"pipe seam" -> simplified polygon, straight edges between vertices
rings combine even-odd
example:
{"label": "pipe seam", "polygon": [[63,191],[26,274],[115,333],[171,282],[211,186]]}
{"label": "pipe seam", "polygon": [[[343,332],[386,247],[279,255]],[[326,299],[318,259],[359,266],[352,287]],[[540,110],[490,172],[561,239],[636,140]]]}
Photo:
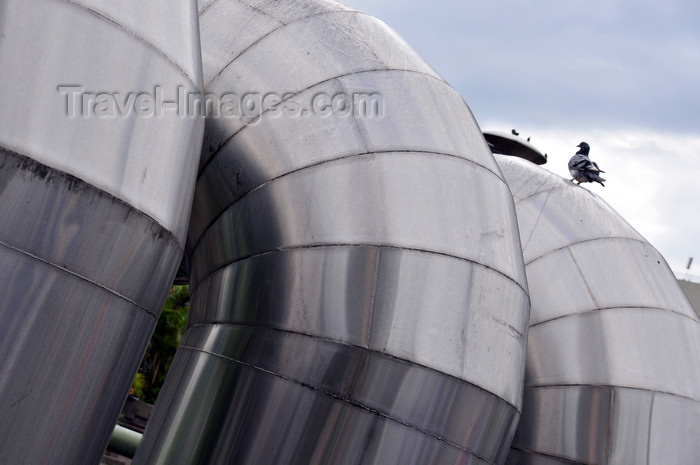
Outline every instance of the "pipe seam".
{"label": "pipe seam", "polygon": [[[472,259],[467,258],[431,250],[395,246],[388,244],[362,243],[321,243],[294,247],[284,247],[245,256],[227,263],[211,272],[198,282],[197,286],[209,279],[214,275],[234,264],[256,257],[286,251],[339,247],[364,247],[380,249],[399,250],[411,251],[433,255],[461,261],[492,271],[516,285],[527,297],[529,303],[530,299],[528,291],[520,282],[501,271]],[[522,335],[522,333],[518,331],[518,334]]]}
{"label": "pipe seam", "polygon": [[[294,378],[239,360],[220,354],[204,350],[196,347],[181,345],[182,349],[201,353],[215,357],[247,367],[257,371],[283,379],[332,398],[346,403],[354,407],[362,409],[372,414],[380,416],[431,437],[476,457],[490,464],[495,463],[473,451],[446,439],[430,431],[428,431],[374,408],[370,407],[352,399],[348,398]],[[443,376],[449,376],[431,369],[427,367],[379,352],[375,353],[415,365],[420,366]],[[458,379],[458,380],[488,394],[493,395],[493,394],[467,381]],[[502,398],[497,398],[501,401],[516,410],[513,406]],[[371,352],[376,352],[368,349],[360,348]]]}
{"label": "pipe seam", "polygon": [[174,233],[163,226],[154,218],[147,213],[141,210],[127,201],[84,180],[72,174],[38,161],[34,158],[32,158],[32,154],[23,154],[11,149],[0,143],[0,151],[4,151],[12,156],[20,159],[23,165],[30,165],[34,167],[42,167],[51,172],[45,177],[62,177],[67,178],[68,182],[80,185],[82,189],[91,189],[108,198],[113,202],[120,204],[144,217],[157,226],[162,230],[162,234],[169,236],[169,240],[174,242],[178,245],[178,249],[183,252],[185,248],[184,240],[177,237]]}
{"label": "pipe seam", "polygon": [[545,458],[549,460],[556,460],[558,463],[558,465],[590,465],[583,462],[578,461],[567,458],[535,451],[523,448],[517,447],[513,447],[510,449],[518,451],[525,454],[529,454],[535,456],[540,456]]}
{"label": "pipe seam", "polygon": [[[427,73],[415,70],[395,68],[373,68],[363,70],[340,74],[324,79],[288,95],[280,103],[286,102],[318,86],[321,86],[332,81],[347,77],[380,72],[395,72],[415,74],[429,78],[443,85],[449,90],[459,96],[455,90],[441,78]],[[251,125],[247,123],[233,132],[229,137],[218,145],[208,157],[204,164],[200,168],[197,181],[206,168],[212,161],[230,142],[233,138]],[[273,109],[267,108],[257,116],[253,123],[257,122],[264,115]],[[465,158],[457,153],[452,155],[462,158]],[[410,152],[410,149],[405,150]],[[496,174],[500,177],[500,174]]]}
{"label": "pipe seam", "polygon": [[474,161],[459,155],[439,152],[420,150],[380,150],[382,151],[363,152],[352,154],[347,154],[323,160],[300,167],[269,179],[250,189],[226,205],[218,214],[211,218],[208,224],[202,229],[200,234],[196,241],[188,252],[191,256],[195,255],[203,239],[206,234],[228,210],[239,202],[260,189],[288,176],[300,173],[306,170],[333,163],[353,159],[358,159],[384,155],[411,154],[422,154],[428,156],[448,157],[452,159],[456,159],[467,164],[484,170],[501,182],[507,189],[507,184],[498,174],[486,167]]}
{"label": "pipe seam", "polygon": [[695,324],[700,324],[700,322],[690,316],[687,315],[676,310],[653,306],[637,305],[631,305],[627,306],[613,306],[592,308],[588,310],[568,314],[559,316],[531,324],[530,327],[531,328],[546,324],[571,317],[596,313],[604,311],[627,310],[640,310],[638,309],[658,311],[665,313],[669,312],[690,320]]}
{"label": "pipe seam", "polygon": [[178,70],[179,74],[186,78],[189,83],[197,90],[198,87],[193,78],[178,64],[167,54],[145,38],[129,28],[106,15],[85,5],[72,0],[59,0],[65,3],[87,12],[91,14],[106,23],[127,34],[127,35],[144,44],[166,60],[169,64]]}
{"label": "pipe seam", "polygon": [[[261,36],[256,40],[250,44],[221,68],[214,77],[207,82],[204,86],[204,88],[209,88],[213,82],[219,79],[222,73],[240,57],[253,47],[275,32],[295,23],[317,17],[335,14],[350,13],[360,15],[364,15],[373,18],[373,16],[359,10],[343,10],[341,9],[313,14],[301,17],[289,22],[283,22],[250,5],[246,5],[247,8],[270,18],[280,23],[280,25],[272,29]],[[200,16],[210,8],[216,1],[210,4],[199,14]]]}
{"label": "pipe seam", "polygon": [[0,246],[4,247],[22,254],[34,260],[38,261],[62,272],[75,277],[99,288],[127,302],[145,312],[156,321],[158,320],[158,316],[144,306],[121,294],[116,291],[105,286],[85,276],[75,272],[65,267],[43,259],[29,252],[13,246],[1,240],[0,241]]}
{"label": "pipe seam", "polygon": [[[199,327],[205,328],[214,325],[236,327],[243,327],[257,329],[265,329],[279,333],[302,336],[308,338],[359,349],[371,353],[379,355],[388,359],[399,361],[414,366],[418,366],[432,373],[468,384],[478,390],[509,405],[516,411],[519,411],[518,407],[509,401],[478,385],[466,380],[444,372],[430,366],[406,359],[400,357],[390,353],[384,352],[361,345],[349,343],[349,342],[299,331],[295,331],[279,327],[246,323],[224,322],[210,321],[205,323],[196,323],[188,327],[187,329]],[[182,346],[214,355],[220,355],[213,352],[207,351],[184,345]],[[222,356],[224,359],[229,357]]]}
{"label": "pipe seam", "polygon": [[563,383],[559,384],[536,384],[525,386],[524,389],[538,389],[557,388],[580,387],[605,388],[620,389],[653,393],[654,394],[660,394],[693,402],[700,405],[700,399],[698,399],[675,393],[661,390],[645,388],[629,385],[609,384],[601,383],[597,384],[589,383]]}
{"label": "pipe seam", "polygon": [[615,240],[633,241],[647,246],[651,245],[645,240],[640,239],[631,237],[621,236],[605,236],[603,237],[597,237],[576,242],[569,243],[561,247],[547,251],[547,252],[525,263],[525,267],[526,267],[551,254],[564,250],[568,249],[570,250],[572,246],[598,241]]}

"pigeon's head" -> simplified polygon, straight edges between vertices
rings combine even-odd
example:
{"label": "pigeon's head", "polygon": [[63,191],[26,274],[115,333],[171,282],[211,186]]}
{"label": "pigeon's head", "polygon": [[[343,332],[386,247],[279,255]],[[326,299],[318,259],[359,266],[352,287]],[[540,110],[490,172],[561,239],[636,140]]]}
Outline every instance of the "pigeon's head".
{"label": "pigeon's head", "polygon": [[579,152],[584,154],[588,154],[590,148],[589,144],[585,142],[581,142],[577,147],[579,147],[581,150]]}

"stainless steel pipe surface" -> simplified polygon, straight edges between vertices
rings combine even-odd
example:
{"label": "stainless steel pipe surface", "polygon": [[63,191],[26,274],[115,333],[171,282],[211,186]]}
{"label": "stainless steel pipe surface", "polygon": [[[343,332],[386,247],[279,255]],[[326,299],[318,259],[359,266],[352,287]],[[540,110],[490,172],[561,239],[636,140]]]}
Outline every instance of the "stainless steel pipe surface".
{"label": "stainless steel pipe surface", "polygon": [[523,413],[507,463],[547,465],[566,464],[635,464],[656,465],[700,463],[700,445],[696,438],[700,428],[700,322],[662,256],[608,205],[593,193],[528,162],[498,155],[497,160],[512,191],[516,205],[532,305],[527,355]]}
{"label": "stainless steel pipe surface", "polygon": [[11,0],[0,3],[0,377],[0,461],[13,464],[87,464],[99,461],[184,249],[192,291],[190,324],[133,463],[140,464],[538,464],[700,464],[700,323],[660,254],[597,196],[525,161],[492,156],[464,100],[386,25],[364,13],[327,0],[203,0],[195,2],[79,0]]}
{"label": "stainless steel pipe surface", "polygon": [[188,329],[136,455],[135,464],[424,464],[429,463],[502,464],[519,416],[529,302],[512,197],[472,115],[462,98],[386,25],[364,13],[327,1],[250,1],[215,0],[199,2],[204,84],[213,108],[222,113],[208,116],[188,240],[192,304]]}
{"label": "stainless steel pipe surface", "polygon": [[0,463],[67,465],[97,463],[105,447],[153,329],[183,252],[204,121],[172,111],[156,114],[155,102],[143,96],[164,92],[170,98],[180,91],[199,92],[201,88],[201,66],[195,3],[80,0],[40,0],[29,2],[10,0],[0,4],[0,256]]}

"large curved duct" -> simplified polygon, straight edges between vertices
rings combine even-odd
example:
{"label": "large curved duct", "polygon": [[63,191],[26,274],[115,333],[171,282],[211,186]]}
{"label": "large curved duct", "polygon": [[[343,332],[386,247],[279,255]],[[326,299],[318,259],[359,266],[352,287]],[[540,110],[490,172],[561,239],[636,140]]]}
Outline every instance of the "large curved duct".
{"label": "large curved duct", "polygon": [[180,89],[192,93],[201,90],[201,69],[196,8],[192,2],[161,2],[78,0],[1,1],[0,6],[0,255],[0,462],[8,464],[76,465],[99,462],[152,331],[182,255],[204,119],[183,117],[176,110],[147,115],[147,103],[136,93],[162,93],[163,97],[171,101]]}
{"label": "large curved duct", "polygon": [[[520,411],[525,336],[529,304],[511,195],[466,104],[459,95],[385,25],[368,15],[329,1],[200,1],[200,21],[205,85],[214,103],[223,103],[224,95],[240,97],[242,117],[209,116],[188,239],[192,302],[190,323],[135,458],[135,464],[351,464],[503,463]],[[360,95],[375,98],[373,114],[362,113]]]}
{"label": "large curved duct", "polygon": [[700,463],[700,326],[700,322],[661,255],[596,195],[528,162],[510,157],[496,156],[515,199],[532,306],[527,355],[523,413],[507,462],[514,465],[629,464],[659,465]]}
{"label": "large curved duct", "polygon": [[[413,464],[694,464],[700,462],[700,323],[659,253],[596,196],[526,162],[500,157],[496,166],[464,101],[390,30],[369,15],[329,2],[203,0],[200,4],[203,53],[199,52],[197,11],[192,3],[90,0],[37,0],[0,3],[0,275],[0,454],[4,463],[60,464],[95,463],[103,450],[182,253],[202,132],[202,119],[187,117],[200,95],[202,58],[210,111],[187,243],[193,298],[190,325],[135,463]],[[525,268],[533,302],[522,420],[518,427],[529,304]],[[525,259],[523,263],[515,218],[516,208]]]}

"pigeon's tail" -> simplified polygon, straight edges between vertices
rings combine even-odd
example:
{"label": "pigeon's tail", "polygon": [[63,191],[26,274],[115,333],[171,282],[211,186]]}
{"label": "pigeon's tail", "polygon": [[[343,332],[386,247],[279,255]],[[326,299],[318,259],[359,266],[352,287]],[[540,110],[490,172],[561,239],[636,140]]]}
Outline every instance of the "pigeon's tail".
{"label": "pigeon's tail", "polygon": [[590,182],[597,182],[602,185],[601,186],[605,187],[604,183],[606,180],[598,175],[597,173],[592,173],[591,180]]}
{"label": "pigeon's tail", "polygon": [[585,171],[585,176],[588,182],[597,182],[602,185],[600,186],[606,187],[603,183],[607,180],[599,176],[598,172],[594,171]]}

